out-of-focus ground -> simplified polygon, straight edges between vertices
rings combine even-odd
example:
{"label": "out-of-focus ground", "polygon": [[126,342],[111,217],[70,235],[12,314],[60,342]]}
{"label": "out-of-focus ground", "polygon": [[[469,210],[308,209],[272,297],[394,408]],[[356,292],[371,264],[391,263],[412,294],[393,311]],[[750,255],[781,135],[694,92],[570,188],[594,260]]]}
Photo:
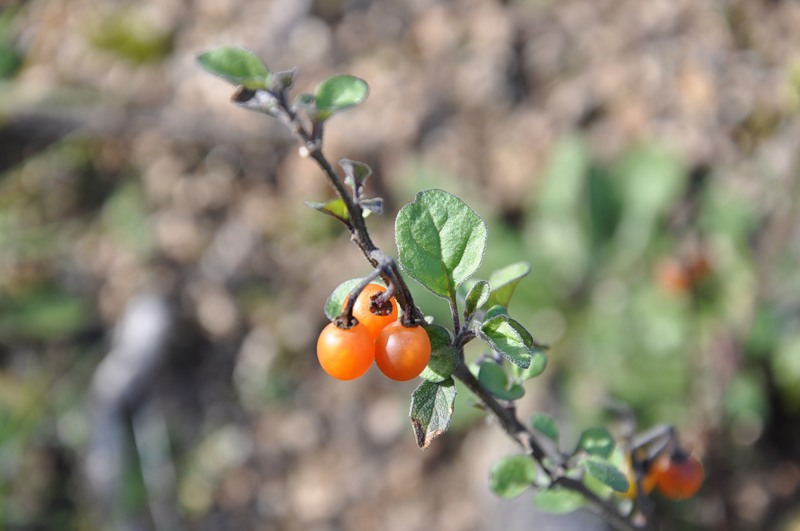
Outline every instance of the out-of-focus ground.
{"label": "out-of-focus ground", "polygon": [[[0,528],[12,530],[122,529],[261,530],[448,530],[543,529],[526,495],[513,502],[494,500],[485,480],[493,460],[516,450],[461,392],[454,427],[423,453],[416,448],[406,414],[413,383],[391,383],[374,370],[357,382],[334,382],[317,367],[313,348],[327,294],[341,281],[369,271],[341,228],[302,204],[331,196],[316,166],[302,158],[281,125],[229,105],[231,87],[199,70],[194,55],[218,45],[239,44],[258,52],[272,69],[301,68],[297,89],[306,92],[331,73],[358,74],[372,86],[367,103],[332,120],[325,134],[328,156],[364,160],[375,169],[370,191],[385,198],[387,215],[369,221],[377,243],[393,255],[392,214],[422,188],[439,187],[463,197],[489,224],[490,240],[482,274],[517,260],[530,260],[534,273],[521,284],[511,310],[539,339],[553,345],[546,375],[529,383],[520,414],[544,411],[558,418],[567,447],[582,428],[607,421],[602,408],[612,398],[630,403],[643,427],[673,422],[706,465],[707,481],[698,498],[681,504],[655,499],[666,529],[793,530],[800,528],[800,160],[800,3],[788,0],[336,1],[142,0],[136,1],[34,0],[4,3],[0,25]],[[444,303],[415,288],[422,309],[447,323]],[[122,319],[128,331],[111,354],[112,328]],[[555,519],[554,530],[589,525]],[[168,347],[157,344],[161,329],[171,331]]]}

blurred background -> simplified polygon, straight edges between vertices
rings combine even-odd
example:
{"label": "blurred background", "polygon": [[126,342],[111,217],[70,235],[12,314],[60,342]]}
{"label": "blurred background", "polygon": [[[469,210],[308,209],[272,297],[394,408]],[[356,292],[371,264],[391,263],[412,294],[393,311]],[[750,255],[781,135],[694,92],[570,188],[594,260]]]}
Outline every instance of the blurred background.
{"label": "blurred background", "polygon": [[[603,407],[612,399],[630,404],[642,428],[670,422],[706,465],[707,480],[698,498],[680,503],[655,500],[668,529],[799,530],[800,505],[800,3],[788,0],[458,0],[195,0],[5,0],[0,11],[0,528],[12,530],[387,530],[604,529],[598,521],[533,515],[529,496],[499,502],[488,492],[487,475],[494,459],[517,451],[461,390],[451,431],[424,452],[417,450],[406,414],[415,383],[391,383],[374,370],[355,382],[335,382],[319,370],[313,350],[326,296],[339,283],[369,270],[341,227],[302,204],[332,196],[316,166],[298,156],[294,142],[279,124],[229,105],[232,87],[197,68],[194,56],[217,45],[239,44],[255,50],[272,69],[301,68],[297,89],[306,92],[332,73],[358,74],[372,86],[368,102],[329,123],[325,147],[331,161],[345,156],[372,164],[371,192],[386,199],[386,216],[368,219],[376,243],[394,256],[393,213],[422,189],[436,187],[458,194],[489,222],[489,246],[480,275],[521,259],[533,265],[511,305],[512,314],[552,348],[546,374],[529,383],[519,413],[545,412],[558,418],[567,449],[584,428],[609,422]],[[414,284],[419,305],[446,325],[446,305]]]}

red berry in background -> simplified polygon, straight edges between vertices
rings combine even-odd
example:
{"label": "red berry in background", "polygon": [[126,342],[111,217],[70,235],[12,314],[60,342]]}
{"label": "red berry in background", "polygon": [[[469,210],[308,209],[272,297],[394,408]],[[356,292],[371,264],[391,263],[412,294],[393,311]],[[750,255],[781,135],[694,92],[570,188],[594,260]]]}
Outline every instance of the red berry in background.
{"label": "red berry in background", "polygon": [[670,455],[657,460],[655,464],[656,489],[666,498],[674,500],[683,500],[694,496],[699,490],[704,480],[704,470],[702,465],[696,457],[682,450],[678,450]]}

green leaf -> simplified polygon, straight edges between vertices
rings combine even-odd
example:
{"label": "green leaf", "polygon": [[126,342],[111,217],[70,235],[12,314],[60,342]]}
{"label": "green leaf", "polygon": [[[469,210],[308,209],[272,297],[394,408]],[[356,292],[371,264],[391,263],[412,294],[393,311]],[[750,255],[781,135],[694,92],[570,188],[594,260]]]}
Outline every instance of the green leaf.
{"label": "green leaf", "polygon": [[489,298],[490,286],[488,282],[482,280],[474,284],[465,298],[465,306],[464,313],[465,321],[469,321],[477,309],[483,306]]}
{"label": "green leaf", "polygon": [[679,158],[669,150],[655,145],[641,145],[633,148],[623,157],[617,168],[617,183],[621,186],[622,202],[635,218],[641,221],[649,220],[661,214],[679,197],[684,188],[686,173]]}
{"label": "green leaf", "polygon": [[523,369],[513,365],[514,376],[520,381],[526,381],[542,374],[547,366],[547,357],[544,351],[539,348],[534,347],[531,351],[531,361],[529,367]]}
{"label": "green leaf", "polygon": [[453,414],[454,402],[456,394],[456,387],[451,377],[439,383],[425,381],[416,389],[412,395],[410,411],[410,417],[418,446],[422,449],[426,449],[434,439],[443,434],[448,428]]}
{"label": "green leaf", "polygon": [[495,352],[501,355],[516,366],[524,369],[530,366],[532,358],[532,352],[527,343],[526,338],[521,335],[517,327],[511,324],[511,319],[505,315],[499,315],[489,320],[484,322],[480,330],[480,335],[482,339],[488,343]]}
{"label": "green leaf", "polygon": [[612,453],[616,443],[606,428],[599,427],[586,429],[581,435],[576,451],[585,451],[587,454],[604,458],[608,458]]}
{"label": "green leaf", "polygon": [[368,84],[363,80],[354,76],[346,75],[337,75],[329,78],[320,84],[315,91],[315,103],[316,111],[312,119],[316,122],[324,121],[336,112],[355,106],[363,102],[369,93]]}
{"label": "green leaf", "polygon": [[508,378],[502,367],[491,361],[486,361],[480,364],[478,379],[482,386],[498,398],[505,400],[515,400],[524,396],[524,389],[519,384],[514,384],[508,389]]}
{"label": "green leaf", "polygon": [[625,474],[612,465],[607,462],[596,459],[588,459],[583,462],[586,471],[593,477],[605,485],[618,492],[626,492],[629,488],[629,484]]}
{"label": "green leaf", "polygon": [[496,462],[490,472],[490,488],[497,496],[508,499],[517,497],[530,488],[536,478],[537,468],[535,463],[530,457],[523,455],[516,455],[503,458]]}
{"label": "green leaf", "polygon": [[435,189],[418,193],[414,201],[404,206],[397,215],[395,229],[400,263],[404,270],[435,294],[443,298],[454,299],[457,287],[475,273],[482,260],[486,245],[487,231],[485,222],[460,199],[444,191]]}
{"label": "green leaf", "polygon": [[361,187],[366,180],[372,173],[371,167],[365,163],[344,158],[338,161],[340,166],[345,172],[345,183],[353,189],[355,190]]}
{"label": "green leaf", "polygon": [[488,309],[484,316],[484,322],[488,321],[500,315],[508,316],[508,312],[506,308],[500,305],[494,305]]}
{"label": "green leaf", "polygon": [[343,282],[336,287],[328,298],[325,305],[324,310],[326,317],[331,321],[339,315],[341,314],[342,308],[349,294],[362,280],[361,278],[354,278]]}
{"label": "green leaf", "polygon": [[240,85],[253,90],[266,88],[268,84],[271,73],[261,60],[251,51],[241,47],[229,46],[215,49],[199,55],[197,60],[201,67],[207,71],[222,78],[235,85]]}
{"label": "green leaf", "polygon": [[444,328],[437,325],[428,324],[423,325],[431,341],[431,358],[427,366],[419,377],[433,383],[439,383],[444,381],[450,377],[455,369],[457,361],[457,351],[452,345],[452,340],[448,331]]}
{"label": "green leaf", "polygon": [[516,287],[522,279],[530,273],[531,269],[530,265],[526,262],[517,262],[494,272],[490,277],[489,282],[491,286],[491,293],[488,300],[488,305],[494,305],[498,304],[503,306],[508,307],[511,298]]}
{"label": "green leaf", "polygon": [[312,208],[346,223],[349,223],[349,213],[343,200],[339,198],[336,198],[323,203],[306,201],[305,204]]}
{"label": "green leaf", "polygon": [[608,169],[597,165],[592,165],[589,170],[586,184],[588,225],[587,229],[591,239],[592,246],[597,249],[609,244],[614,235],[622,215],[621,205],[616,187],[616,183]]}
{"label": "green leaf", "polygon": [[559,429],[554,419],[548,415],[544,414],[535,414],[531,420],[531,424],[532,428],[541,433],[556,443],[558,443],[559,435]]}
{"label": "green leaf", "polygon": [[585,505],[585,498],[579,493],[570,490],[562,489],[551,489],[535,493],[533,500],[535,506],[542,511],[554,514],[564,514],[569,513],[581,508]]}
{"label": "green leaf", "polygon": [[53,287],[42,286],[12,296],[6,295],[0,298],[0,334],[4,337],[21,337],[42,340],[53,340],[78,331],[87,324],[90,314],[89,309],[83,299],[65,293]]}

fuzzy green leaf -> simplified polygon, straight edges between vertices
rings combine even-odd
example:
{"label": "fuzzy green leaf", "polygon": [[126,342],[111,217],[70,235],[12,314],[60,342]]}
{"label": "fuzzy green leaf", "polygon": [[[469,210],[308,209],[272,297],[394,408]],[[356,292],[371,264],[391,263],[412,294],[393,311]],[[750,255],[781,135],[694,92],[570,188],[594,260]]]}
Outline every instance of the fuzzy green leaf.
{"label": "fuzzy green leaf", "polygon": [[207,71],[222,78],[235,85],[239,85],[252,90],[267,88],[271,73],[258,56],[251,51],[241,47],[227,46],[208,51],[197,56],[197,60],[201,67]]}
{"label": "fuzzy green leaf", "polygon": [[554,419],[548,415],[544,414],[537,414],[532,417],[531,422],[532,428],[541,433],[556,443],[558,443],[559,437],[559,429]]}
{"label": "fuzzy green leaf", "polygon": [[437,325],[428,324],[423,326],[428,334],[431,344],[431,357],[427,367],[423,371],[420,377],[425,380],[435,383],[439,383],[449,378],[455,369],[457,361],[457,351],[452,345],[452,341],[449,332],[444,328]]}
{"label": "fuzzy green leaf", "polygon": [[499,315],[503,315],[508,316],[508,311],[504,306],[498,305],[494,305],[489,308],[486,312],[484,316],[484,322],[491,320]]}
{"label": "fuzzy green leaf", "polygon": [[478,379],[482,386],[498,398],[505,400],[516,400],[524,396],[524,388],[517,384],[513,384],[509,389],[508,384],[508,378],[503,368],[494,362],[487,361],[480,364]]}
{"label": "fuzzy green leaf", "polygon": [[452,378],[448,378],[440,383],[425,381],[413,392],[410,410],[410,417],[418,446],[422,449],[426,449],[434,439],[443,434],[448,429],[453,413],[456,394],[456,388]]}
{"label": "fuzzy green leaf", "polygon": [[526,262],[517,262],[494,272],[490,277],[489,283],[491,287],[491,292],[487,304],[492,305],[498,304],[503,306],[508,307],[511,298],[516,287],[522,279],[530,273],[531,269],[530,265]]}
{"label": "fuzzy green leaf", "polygon": [[329,78],[320,84],[315,91],[314,100],[316,111],[311,119],[317,122],[324,121],[336,112],[358,105],[366,99],[369,91],[368,84],[362,79],[348,75],[337,75]]}
{"label": "fuzzy green leaf", "polygon": [[587,472],[593,477],[605,485],[618,492],[626,492],[629,488],[629,484],[625,474],[612,465],[605,461],[594,459],[586,459],[583,464]]}
{"label": "fuzzy green leaf", "polygon": [[482,260],[486,245],[487,231],[485,222],[460,199],[444,191],[435,189],[418,193],[414,201],[404,206],[397,215],[395,229],[400,263],[404,270],[436,295],[446,299],[455,298],[456,288],[474,274]]}
{"label": "fuzzy green leaf", "polygon": [[585,451],[587,454],[604,458],[608,458],[612,454],[615,444],[614,440],[606,428],[599,427],[587,429],[581,434],[576,451]]}
{"label": "fuzzy green leaf", "polygon": [[465,307],[464,311],[465,321],[469,321],[476,310],[484,305],[488,299],[490,294],[490,286],[488,282],[481,280],[474,284],[465,298]]}
{"label": "fuzzy green leaf", "polygon": [[332,320],[341,314],[342,308],[350,292],[361,282],[362,278],[354,278],[343,282],[336,287],[327,299],[324,309],[325,314],[328,319]]}
{"label": "fuzzy green leaf", "polygon": [[532,357],[532,351],[525,339],[527,338],[521,335],[517,327],[511,324],[511,319],[505,315],[498,315],[483,323],[480,330],[480,337],[489,344],[494,351],[502,356],[515,365],[523,369],[530,367]]}
{"label": "fuzzy green leaf", "polygon": [[554,514],[564,514],[569,513],[581,508],[585,505],[585,499],[581,494],[574,491],[563,489],[551,489],[535,493],[533,500],[535,506],[542,511]]}
{"label": "fuzzy green leaf", "polygon": [[497,496],[508,499],[517,497],[530,488],[536,478],[537,468],[535,463],[530,457],[523,455],[516,455],[503,458],[496,462],[493,466],[490,472],[490,488]]}
{"label": "fuzzy green leaf", "polygon": [[531,349],[531,361],[529,367],[523,369],[516,366],[513,367],[514,376],[521,381],[525,381],[537,377],[543,373],[547,365],[547,357],[544,351],[539,348],[535,347]]}

